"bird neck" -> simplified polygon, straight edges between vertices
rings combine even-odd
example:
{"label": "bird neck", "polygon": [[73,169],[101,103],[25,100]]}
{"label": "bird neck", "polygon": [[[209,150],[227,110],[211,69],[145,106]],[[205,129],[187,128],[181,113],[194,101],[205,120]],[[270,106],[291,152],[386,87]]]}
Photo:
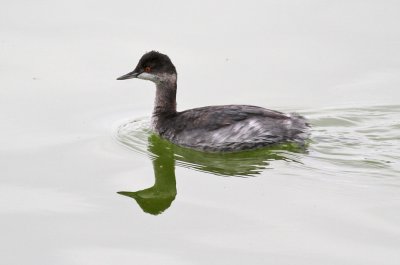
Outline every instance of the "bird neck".
{"label": "bird neck", "polygon": [[156,116],[175,114],[176,112],[176,100],[177,82],[177,78],[176,74],[172,75],[169,75],[162,79],[162,81],[156,83],[156,95],[153,113],[153,117],[158,117]]}

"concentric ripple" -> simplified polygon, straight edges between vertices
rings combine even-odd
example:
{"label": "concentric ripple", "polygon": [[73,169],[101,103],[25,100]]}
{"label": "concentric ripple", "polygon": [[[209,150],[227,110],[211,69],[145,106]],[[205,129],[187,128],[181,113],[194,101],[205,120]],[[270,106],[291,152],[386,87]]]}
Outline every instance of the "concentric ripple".
{"label": "concentric ripple", "polygon": [[301,113],[310,120],[312,127],[311,143],[306,151],[290,144],[285,144],[264,149],[235,153],[205,153],[177,146],[152,134],[149,128],[151,121],[147,118],[131,120],[119,126],[116,135],[117,140],[125,146],[137,152],[153,159],[163,154],[152,151],[163,149],[172,151],[176,165],[197,170],[225,176],[253,176],[272,166],[273,161],[289,161],[300,170],[310,170],[327,174],[338,175],[354,174],[377,177],[400,177],[399,161],[400,157],[399,151],[400,143],[400,106],[382,106],[378,107],[319,110]]}
{"label": "concentric ripple", "polygon": [[400,157],[400,106],[381,106],[377,107],[337,109],[311,112],[306,114],[310,119],[313,126],[312,138],[313,142],[310,149],[309,157],[316,161],[312,164],[318,165],[317,168],[333,174],[343,173],[377,177],[400,177],[399,161]]}

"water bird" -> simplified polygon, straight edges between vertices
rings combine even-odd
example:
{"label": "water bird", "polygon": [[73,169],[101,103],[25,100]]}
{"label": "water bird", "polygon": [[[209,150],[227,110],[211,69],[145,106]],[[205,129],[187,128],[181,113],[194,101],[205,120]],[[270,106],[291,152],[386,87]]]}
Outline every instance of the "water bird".
{"label": "water bird", "polygon": [[116,79],[123,80],[134,78],[152,81],[156,86],[156,95],[151,124],[152,130],[161,137],[177,145],[206,152],[234,152],[255,149],[281,143],[290,142],[304,145],[309,136],[309,124],[304,117],[296,113],[285,114],[281,112],[250,105],[228,105],[208,106],[181,111],[177,111],[176,104],[177,80],[177,70],[168,56],[156,51],[150,51],[142,56],[134,70]]}

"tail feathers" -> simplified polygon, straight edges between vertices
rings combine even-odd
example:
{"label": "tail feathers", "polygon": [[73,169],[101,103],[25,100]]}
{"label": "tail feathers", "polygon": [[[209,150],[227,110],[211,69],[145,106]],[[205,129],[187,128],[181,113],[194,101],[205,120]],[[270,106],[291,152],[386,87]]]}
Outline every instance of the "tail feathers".
{"label": "tail feathers", "polygon": [[291,123],[290,130],[290,134],[289,136],[291,139],[293,141],[300,144],[304,144],[306,140],[310,137],[310,127],[311,127],[306,118],[297,113],[290,113]]}

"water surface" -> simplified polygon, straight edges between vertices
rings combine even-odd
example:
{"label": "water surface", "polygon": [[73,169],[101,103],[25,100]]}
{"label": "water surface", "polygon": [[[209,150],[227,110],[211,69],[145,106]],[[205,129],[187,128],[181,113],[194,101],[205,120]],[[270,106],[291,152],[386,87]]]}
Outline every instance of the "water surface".
{"label": "water surface", "polygon": [[156,215],[168,208],[177,195],[175,171],[175,166],[183,167],[194,170],[219,176],[234,177],[245,177],[256,176],[269,169],[274,169],[274,165],[280,161],[286,162],[286,170],[297,170],[299,175],[316,174],[332,175],[337,179],[341,176],[361,177],[364,182],[377,177],[381,179],[380,184],[390,183],[395,177],[400,175],[399,158],[397,147],[400,131],[397,121],[400,117],[400,106],[380,106],[378,107],[322,110],[306,113],[313,127],[312,136],[307,146],[301,147],[290,143],[286,143],[250,151],[231,153],[206,153],[180,147],[160,138],[151,132],[149,119],[138,119],[127,121],[117,127],[116,134],[116,140],[133,151],[146,156],[152,161],[155,181],[154,185],[150,188],[133,192],[122,191],[118,193],[134,198],[144,211]]}
{"label": "water surface", "polygon": [[[291,264],[397,265],[400,258],[400,138],[400,55],[399,4],[395,1],[244,1],[233,4],[227,1],[202,1],[197,3],[177,1],[36,1],[17,0],[3,3],[0,15],[0,264],[97,265],[134,263],[147,264]],[[167,53],[178,69],[178,109],[225,104],[251,104],[286,112],[296,111],[309,118],[313,126],[311,141],[306,150],[299,150],[289,145],[232,155],[205,154],[177,147],[151,135],[146,128],[152,108],[155,86],[142,80],[116,81],[117,77],[133,69],[140,55],[152,49]]]}

